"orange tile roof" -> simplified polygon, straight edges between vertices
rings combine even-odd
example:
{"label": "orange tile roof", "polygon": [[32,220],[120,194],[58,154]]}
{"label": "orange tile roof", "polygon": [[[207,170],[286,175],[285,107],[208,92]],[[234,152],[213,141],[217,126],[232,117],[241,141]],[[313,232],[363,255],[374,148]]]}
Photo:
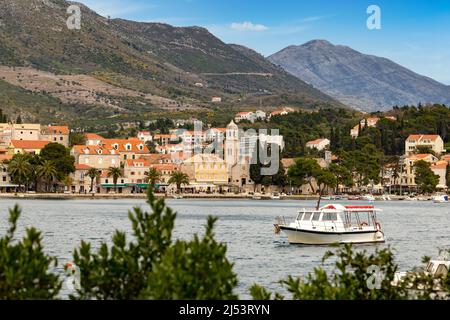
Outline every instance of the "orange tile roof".
{"label": "orange tile roof", "polygon": [[75,169],[78,170],[88,170],[92,168],[92,167],[85,164],[75,164]]}
{"label": "orange tile roof", "polygon": [[74,146],[73,147],[73,151],[76,153],[80,154],[99,155],[103,155],[118,154],[118,151],[117,153],[113,153],[113,149],[112,148],[108,148],[101,146],[90,146],[80,145],[76,145]]}
{"label": "orange tile roof", "polygon": [[162,138],[167,139],[176,139],[178,138],[177,135],[173,134],[156,134],[154,137],[154,139],[164,139]]}
{"label": "orange tile roof", "polygon": [[14,148],[21,149],[31,149],[35,150],[42,149],[48,144],[50,143],[49,141],[33,140],[13,140],[12,139],[11,144]]}
{"label": "orange tile roof", "polygon": [[67,126],[48,126],[48,128],[50,131],[50,133],[53,133],[55,130],[57,134],[69,135],[69,127]]}
{"label": "orange tile roof", "polygon": [[93,133],[86,133],[85,135],[86,139],[91,140],[102,140],[105,139],[101,136],[97,134]]}
{"label": "orange tile roof", "polygon": [[152,164],[151,163],[149,160],[145,159],[127,159],[126,164],[129,167],[137,167],[136,163],[142,163],[144,167],[148,167]]}
{"label": "orange tile roof", "polygon": [[410,140],[415,140],[420,141],[425,139],[433,141],[435,141],[441,136],[437,135],[428,135],[416,134],[412,134],[407,138],[408,142]]}
{"label": "orange tile roof", "polygon": [[226,132],[227,129],[225,128],[212,128],[209,130],[213,131],[222,132]]}
{"label": "orange tile roof", "polygon": [[436,163],[431,165],[431,169],[446,169],[448,165],[448,162],[446,161],[440,161]]}
{"label": "orange tile roof", "polygon": [[317,139],[312,141],[307,142],[307,145],[316,145],[326,140],[327,139],[322,138],[321,139]]}
{"label": "orange tile roof", "polygon": [[160,171],[173,171],[177,170],[177,167],[173,164],[155,164],[153,165],[150,166]]}
{"label": "orange tile roof", "polygon": [[431,157],[435,157],[431,154],[414,154],[416,155],[412,155],[407,159],[414,160],[422,160],[427,158],[431,156]]}
{"label": "orange tile roof", "polygon": [[271,112],[271,115],[274,116],[279,115],[284,112],[286,111],[284,110],[278,110]]}
{"label": "orange tile roof", "polygon": [[247,115],[252,113],[254,112],[248,111],[244,112],[239,112],[235,115],[238,116]]}
{"label": "orange tile roof", "polygon": [[4,161],[7,160],[7,161],[11,160],[13,156],[11,155],[6,155],[2,154],[4,155],[0,155],[0,161]]}
{"label": "orange tile roof", "polygon": [[[127,139],[106,139],[102,140],[102,144],[104,148],[117,150],[119,152],[131,152],[141,154],[146,154],[150,152],[148,148],[145,143],[143,143],[140,139],[136,138],[131,138]],[[126,147],[127,145],[131,145],[131,149],[129,151]],[[139,148],[139,146],[142,146],[142,149]],[[117,148],[114,147],[117,146]]]}

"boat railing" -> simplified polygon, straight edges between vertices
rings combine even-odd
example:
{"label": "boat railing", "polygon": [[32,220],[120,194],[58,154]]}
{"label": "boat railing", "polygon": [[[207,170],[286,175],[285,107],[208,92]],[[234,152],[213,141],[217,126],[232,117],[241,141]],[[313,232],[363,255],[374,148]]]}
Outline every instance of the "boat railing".
{"label": "boat railing", "polygon": [[276,219],[276,225],[282,226],[286,226],[287,225],[286,222],[286,218],[283,216],[277,216]]}

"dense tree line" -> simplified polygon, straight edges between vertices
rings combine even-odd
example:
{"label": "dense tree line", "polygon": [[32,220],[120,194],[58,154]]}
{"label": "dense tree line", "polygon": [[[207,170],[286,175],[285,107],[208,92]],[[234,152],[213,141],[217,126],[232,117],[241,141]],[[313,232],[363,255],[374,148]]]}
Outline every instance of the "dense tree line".
{"label": "dense tree line", "polygon": [[50,143],[41,150],[40,155],[34,154],[15,154],[11,160],[4,163],[7,168],[10,177],[13,183],[19,185],[19,189],[39,191],[40,190],[48,192],[56,190],[60,185],[71,185],[69,174],[75,172],[75,161],[74,157],[70,155],[70,150],[58,143]]}

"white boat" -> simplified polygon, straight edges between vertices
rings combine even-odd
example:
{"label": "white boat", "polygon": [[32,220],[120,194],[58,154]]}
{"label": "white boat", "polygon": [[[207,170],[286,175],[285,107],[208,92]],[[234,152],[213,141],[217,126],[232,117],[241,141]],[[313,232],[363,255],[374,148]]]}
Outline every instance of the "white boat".
{"label": "white boat", "polygon": [[391,197],[388,195],[382,195],[380,199],[383,201],[391,201]]}
{"label": "white boat", "polygon": [[410,197],[407,197],[403,200],[408,201],[418,201],[418,198],[413,196],[408,196]]}
{"label": "white boat", "polygon": [[434,203],[448,203],[449,201],[449,196],[445,194],[441,194],[433,196],[433,198],[432,198]]}
{"label": "white boat", "polygon": [[380,243],[385,242],[384,232],[382,232],[380,223],[378,222],[376,212],[381,210],[373,208],[375,206],[345,206],[338,204],[331,204],[323,207],[318,210],[308,210],[304,209],[299,212],[294,222],[287,225],[284,218],[278,218],[275,227],[277,233],[282,231],[287,235],[289,243],[294,244],[320,245],[324,245],[337,243],[341,244],[348,243]]}
{"label": "white boat", "polygon": [[252,199],[257,200],[261,200],[262,199],[262,195],[258,193],[255,193],[252,197]]}
{"label": "white boat", "polygon": [[374,196],[370,194],[367,194],[362,196],[362,200],[373,202],[371,201],[375,201],[375,197]]}
{"label": "white boat", "polygon": [[183,196],[181,195],[173,195],[173,199],[183,199]]}
{"label": "white boat", "polygon": [[274,200],[280,200],[281,198],[280,194],[278,193],[274,193],[273,195],[272,193],[271,199]]}
{"label": "white boat", "polygon": [[[419,268],[421,269],[413,271],[405,272],[396,272],[394,275],[394,280],[390,283],[394,286],[398,286],[408,278],[409,278],[409,281],[417,279],[418,277],[435,278],[433,282],[433,295],[437,295],[441,298],[446,298],[448,294],[444,292],[440,282],[435,280],[438,280],[439,278],[444,279],[448,276],[450,268],[450,262],[448,258],[448,251],[446,250],[441,251],[446,253],[443,256],[441,255],[437,258],[429,261],[427,264],[425,269]],[[415,289],[415,290],[419,291],[424,289],[422,285],[419,284]],[[412,289],[412,284],[410,284],[406,287]]]}

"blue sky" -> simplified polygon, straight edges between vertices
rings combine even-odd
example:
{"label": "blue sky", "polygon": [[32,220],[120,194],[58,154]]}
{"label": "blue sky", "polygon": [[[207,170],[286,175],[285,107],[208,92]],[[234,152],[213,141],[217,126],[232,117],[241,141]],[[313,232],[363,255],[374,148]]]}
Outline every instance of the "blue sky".
{"label": "blue sky", "polygon": [[[416,72],[433,78],[450,86],[450,0],[375,0],[371,1],[359,0],[240,0],[78,0],[104,16],[148,22],[163,22],[178,26],[204,26],[226,43],[235,43],[247,46],[266,56],[276,52],[289,45],[298,45],[313,39],[325,39],[335,44],[347,45],[361,52],[386,57]],[[369,30],[366,26],[368,15],[366,11],[369,5],[378,5],[381,10],[381,30]]]}

